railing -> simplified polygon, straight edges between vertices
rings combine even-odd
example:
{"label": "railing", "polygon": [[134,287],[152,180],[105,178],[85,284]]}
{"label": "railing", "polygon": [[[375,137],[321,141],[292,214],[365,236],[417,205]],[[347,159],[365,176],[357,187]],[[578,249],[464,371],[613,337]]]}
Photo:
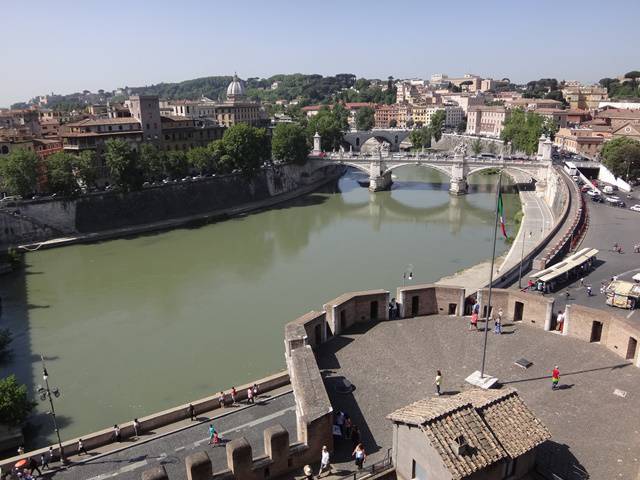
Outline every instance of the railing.
{"label": "railing", "polygon": [[[397,161],[404,161],[419,162],[423,161],[430,162],[450,162],[454,161],[454,157],[449,154],[394,153],[382,155],[374,154],[346,153],[329,153],[319,159],[368,163],[372,161],[381,160],[390,163]],[[512,158],[508,157],[502,158],[490,158],[467,156],[466,160],[468,164],[511,165],[536,165],[541,163],[535,159],[529,158]]]}
{"label": "railing", "polygon": [[357,480],[366,478],[372,476],[390,468],[394,465],[391,456],[391,450],[393,449],[389,448],[385,457],[381,460],[365,467],[360,470],[356,470],[348,475],[341,477],[337,480]]}

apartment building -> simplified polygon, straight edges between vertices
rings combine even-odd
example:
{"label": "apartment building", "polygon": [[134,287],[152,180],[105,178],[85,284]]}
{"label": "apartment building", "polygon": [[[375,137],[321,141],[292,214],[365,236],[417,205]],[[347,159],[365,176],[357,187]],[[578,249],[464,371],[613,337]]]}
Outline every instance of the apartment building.
{"label": "apartment building", "polygon": [[468,108],[466,133],[474,135],[479,135],[495,137],[499,137],[503,129],[505,121],[509,114],[508,110],[503,106],[473,106]]}

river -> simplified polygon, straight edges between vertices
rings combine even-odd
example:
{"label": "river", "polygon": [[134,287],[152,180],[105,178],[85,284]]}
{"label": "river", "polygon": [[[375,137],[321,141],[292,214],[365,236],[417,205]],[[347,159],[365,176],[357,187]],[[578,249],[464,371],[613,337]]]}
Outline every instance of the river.
{"label": "river", "polygon": [[[471,266],[490,256],[495,195],[490,190],[497,177],[479,174],[470,178],[471,193],[458,198],[448,195],[448,179],[434,170],[417,167],[399,168],[391,191],[372,194],[357,183],[365,177],[350,171],[334,185],[272,209],[202,227],[28,253],[24,270],[0,278],[0,295],[3,301],[2,325],[14,331],[13,355],[1,374],[13,373],[33,391],[41,379],[40,353],[46,356],[50,384],[60,388],[61,397],[55,401],[64,440],[180,404],[283,369],[283,325],[345,291],[385,288],[394,291],[406,270],[413,270],[413,283],[427,283]],[[45,403],[38,404],[30,446],[42,446],[53,437]],[[521,207],[516,194],[503,196],[508,219]],[[498,254],[508,250],[508,245],[499,238]]]}

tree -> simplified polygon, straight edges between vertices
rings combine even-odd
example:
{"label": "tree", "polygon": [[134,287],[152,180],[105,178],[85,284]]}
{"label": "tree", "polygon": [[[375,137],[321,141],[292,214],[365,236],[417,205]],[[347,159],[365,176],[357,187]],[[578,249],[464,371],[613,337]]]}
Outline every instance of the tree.
{"label": "tree", "polygon": [[518,151],[522,151],[530,155],[536,153],[540,136],[544,133],[550,134],[554,128],[554,124],[540,115],[533,112],[525,112],[521,109],[515,109],[504,123],[504,127],[501,136],[502,140],[512,143],[513,147]]}
{"label": "tree", "polygon": [[143,178],[142,171],[139,167],[138,156],[127,142],[119,139],[110,139],[105,142],[105,159],[107,167],[113,180],[124,192],[141,189]]}
{"label": "tree", "polygon": [[423,127],[419,129],[412,130],[409,135],[409,139],[411,142],[414,150],[418,150],[424,148],[429,148],[431,145],[431,132],[429,127]]}
{"label": "tree", "polygon": [[476,138],[471,144],[471,149],[474,155],[475,156],[479,156],[482,151],[482,143],[480,138]]}
{"label": "tree", "polygon": [[71,195],[75,193],[78,188],[78,184],[76,180],[75,171],[76,156],[62,151],[53,154],[47,158],[47,174],[49,191],[66,195]]}
{"label": "tree", "polygon": [[11,375],[4,378],[0,379],[0,424],[12,426],[19,426],[24,422],[35,406],[35,403],[29,400],[27,396],[27,389],[25,385],[18,384],[14,375]]}
{"label": "tree", "polygon": [[184,177],[188,174],[189,168],[189,164],[186,153],[183,151],[170,151],[166,153],[165,162],[165,170],[168,176],[173,179],[179,179]]}
{"label": "tree", "polygon": [[196,147],[187,151],[187,161],[190,167],[202,174],[212,171],[215,165],[213,152],[206,147]]}
{"label": "tree", "polygon": [[327,107],[323,107],[317,114],[309,119],[306,131],[310,142],[317,131],[321,136],[322,150],[333,150],[339,148],[342,143],[344,132],[348,127],[348,123],[342,114],[343,108],[339,109],[337,105],[332,111]]}
{"label": "tree", "polygon": [[15,149],[8,155],[0,165],[0,172],[2,176],[3,187],[9,194],[25,196],[35,191],[37,183],[37,170],[38,158],[34,152],[20,149]]}
{"label": "tree", "polygon": [[459,123],[456,128],[456,131],[458,134],[462,134],[466,132],[467,124],[467,123],[466,119],[463,119],[462,122]]}
{"label": "tree", "polygon": [[440,140],[442,136],[442,132],[444,128],[446,118],[446,114],[445,110],[437,110],[436,113],[431,116],[430,127],[431,132],[436,142]]}
{"label": "tree", "polygon": [[375,123],[375,117],[374,119],[375,112],[373,108],[369,107],[364,107],[359,109],[356,115],[356,126],[357,130],[368,131],[372,129]]}
{"label": "tree", "polygon": [[285,124],[281,123],[276,126],[273,132],[272,145],[272,158],[288,163],[304,164],[308,157],[310,149],[307,140],[305,131],[301,126],[294,124]]}
{"label": "tree", "polygon": [[76,159],[76,172],[77,178],[85,189],[94,185],[97,178],[97,170],[95,162],[95,152],[88,150],[84,150]]}
{"label": "tree", "polygon": [[214,142],[213,150],[216,158],[220,158],[219,162],[223,169],[227,171],[234,169],[239,169],[248,174],[257,171],[262,163],[270,158],[270,153],[269,141],[265,129],[261,128],[257,128],[246,124],[236,124],[226,130],[221,140]]}
{"label": "tree", "polygon": [[140,146],[139,161],[144,178],[152,182],[160,179],[167,173],[165,168],[167,162],[166,155],[153,144],[145,143]]}
{"label": "tree", "polygon": [[10,355],[10,345],[13,340],[12,335],[10,330],[5,328],[0,328],[0,360],[3,360]]}
{"label": "tree", "polygon": [[606,142],[603,147],[602,152],[603,163],[611,170],[614,175],[627,179],[635,179],[640,177],[640,142],[628,137],[619,137]]}

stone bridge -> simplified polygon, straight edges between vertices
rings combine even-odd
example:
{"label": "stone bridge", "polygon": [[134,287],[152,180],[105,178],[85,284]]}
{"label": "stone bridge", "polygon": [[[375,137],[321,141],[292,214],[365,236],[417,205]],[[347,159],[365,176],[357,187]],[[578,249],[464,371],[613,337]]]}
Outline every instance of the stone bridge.
{"label": "stone bridge", "polygon": [[[438,170],[450,178],[450,194],[461,195],[467,193],[467,176],[481,171],[491,169],[501,169],[512,170],[520,178],[524,177],[536,182],[536,188],[544,191],[552,163],[551,155],[552,149],[552,143],[550,139],[541,136],[539,142],[538,154],[531,158],[515,158],[510,156],[490,157],[467,156],[465,144],[461,144],[456,147],[453,152],[439,153],[392,153],[388,151],[379,150],[377,154],[371,155],[366,155],[343,152],[326,154],[315,148],[310,158],[320,169],[332,163],[337,163],[355,168],[367,174],[369,178],[369,190],[376,191],[388,189],[392,182],[392,170],[408,165],[420,165]],[[318,139],[316,147],[320,144]]]}
{"label": "stone bridge", "polygon": [[391,129],[387,130],[381,129],[375,129],[368,131],[350,131],[344,134],[343,141],[348,146],[347,148],[355,152],[359,152],[363,144],[369,139],[374,138],[381,143],[388,142],[391,151],[398,151],[401,142],[407,138],[411,132],[411,130],[401,129]]}

